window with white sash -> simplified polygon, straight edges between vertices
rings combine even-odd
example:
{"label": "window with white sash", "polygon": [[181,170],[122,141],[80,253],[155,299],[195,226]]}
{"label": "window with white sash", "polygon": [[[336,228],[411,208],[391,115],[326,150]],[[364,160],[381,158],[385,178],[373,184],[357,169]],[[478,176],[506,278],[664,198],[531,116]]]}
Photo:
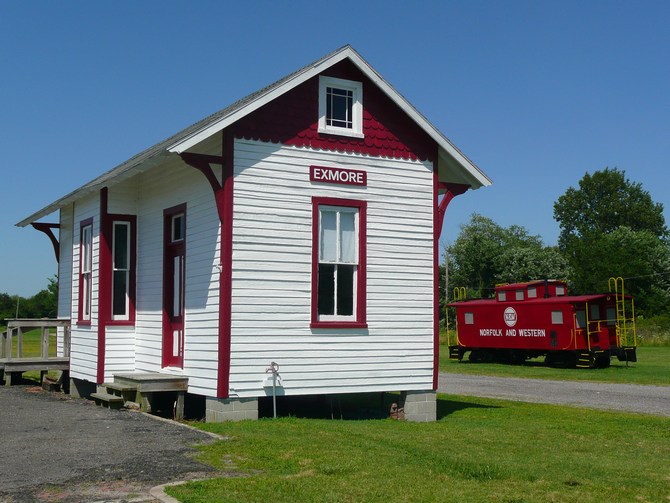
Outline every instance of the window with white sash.
{"label": "window with white sash", "polygon": [[363,90],[361,82],[352,81],[330,77],[321,76],[319,82],[319,116],[318,127],[320,133],[324,133],[359,137],[363,137],[363,110],[362,106]]}
{"label": "window with white sash", "polygon": [[312,324],[345,324],[365,325],[365,202],[356,201],[320,198],[314,198],[314,250],[312,308]]}
{"label": "window with white sash", "polygon": [[80,225],[79,267],[80,268],[79,279],[79,285],[78,322],[82,324],[90,324],[91,319],[93,288],[93,218],[82,221]]}

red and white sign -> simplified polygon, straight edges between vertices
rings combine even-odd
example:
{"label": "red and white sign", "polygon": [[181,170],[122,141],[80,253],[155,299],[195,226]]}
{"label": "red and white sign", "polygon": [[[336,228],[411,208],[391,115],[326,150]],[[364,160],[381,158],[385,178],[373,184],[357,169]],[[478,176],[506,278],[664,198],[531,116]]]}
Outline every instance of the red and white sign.
{"label": "red and white sign", "polygon": [[504,312],[504,320],[505,324],[509,327],[514,327],[517,321],[517,315],[516,310],[512,307],[507,307]]}
{"label": "red and white sign", "polygon": [[328,167],[316,166],[310,166],[310,181],[317,182],[364,186],[367,186],[367,173],[363,171]]}

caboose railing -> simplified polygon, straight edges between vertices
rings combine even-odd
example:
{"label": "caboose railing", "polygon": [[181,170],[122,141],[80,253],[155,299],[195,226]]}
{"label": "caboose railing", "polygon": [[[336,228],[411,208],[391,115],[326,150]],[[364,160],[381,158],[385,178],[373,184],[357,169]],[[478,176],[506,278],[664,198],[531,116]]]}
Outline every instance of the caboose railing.
{"label": "caboose railing", "polygon": [[636,336],[636,328],[634,302],[632,297],[627,299],[625,295],[624,280],[622,277],[611,277],[608,282],[609,291],[615,295],[616,313],[616,342],[618,347],[637,347]]}

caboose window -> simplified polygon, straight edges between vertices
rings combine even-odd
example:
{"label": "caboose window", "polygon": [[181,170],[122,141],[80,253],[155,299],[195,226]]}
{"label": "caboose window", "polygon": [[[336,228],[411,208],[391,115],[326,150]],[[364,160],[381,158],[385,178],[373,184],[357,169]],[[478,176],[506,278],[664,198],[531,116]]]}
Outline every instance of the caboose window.
{"label": "caboose window", "polygon": [[524,300],[524,291],[522,290],[516,290],[515,295],[515,297],[517,301],[521,301]]}
{"label": "caboose window", "polygon": [[471,325],[474,324],[474,314],[471,312],[468,312],[464,313],[464,318],[465,324]]}
{"label": "caboose window", "polygon": [[537,291],[536,287],[529,287],[527,291],[527,294],[528,298],[536,298],[537,296]]}
{"label": "caboose window", "polygon": [[502,291],[498,293],[498,300],[502,302],[506,301],[506,292],[504,291]]}
{"label": "caboose window", "polygon": [[556,295],[559,296],[564,296],[565,294],[565,287],[563,286],[556,286]]}
{"label": "caboose window", "polygon": [[586,312],[582,310],[576,312],[576,320],[577,328],[585,328],[586,326]]}
{"label": "caboose window", "polygon": [[590,308],[590,316],[592,320],[599,320],[600,318],[600,306],[598,305],[591,305]]}
{"label": "caboose window", "polygon": [[563,312],[561,311],[552,311],[551,316],[552,325],[553,324],[563,324]]}
{"label": "caboose window", "polygon": [[610,326],[615,326],[616,324],[616,313],[615,308],[611,307],[606,308],[607,325]]}

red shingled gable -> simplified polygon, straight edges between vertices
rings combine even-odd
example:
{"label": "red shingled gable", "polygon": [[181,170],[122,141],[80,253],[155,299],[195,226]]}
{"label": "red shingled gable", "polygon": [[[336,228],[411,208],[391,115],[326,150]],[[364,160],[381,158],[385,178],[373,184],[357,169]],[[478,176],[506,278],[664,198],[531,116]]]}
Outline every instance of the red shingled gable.
{"label": "red shingled gable", "polygon": [[310,79],[240,120],[234,127],[236,137],[280,143],[287,145],[395,158],[428,160],[435,161],[438,146],[426,133],[350,62],[345,60],[328,69],[322,75],[363,82],[363,138],[323,134],[318,132],[318,76]]}

